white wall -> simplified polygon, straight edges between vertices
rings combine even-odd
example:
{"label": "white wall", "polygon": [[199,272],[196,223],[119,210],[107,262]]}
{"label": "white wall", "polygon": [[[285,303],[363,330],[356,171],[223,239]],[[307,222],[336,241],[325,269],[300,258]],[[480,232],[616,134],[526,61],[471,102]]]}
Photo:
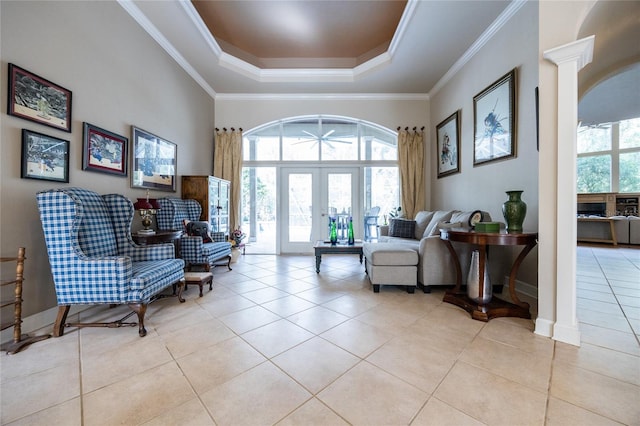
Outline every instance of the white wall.
{"label": "white wall", "polygon": [[[522,198],[527,204],[527,213],[523,229],[530,231],[538,231],[538,153],[536,143],[536,130],[535,89],[538,84],[538,11],[536,2],[529,2],[519,10],[501,30],[443,87],[436,93],[431,95],[431,120],[429,153],[436,153],[436,125],[456,111],[461,109],[460,173],[437,179],[436,159],[432,159],[431,172],[431,204],[437,208],[469,210],[481,209],[490,212],[493,220],[504,221],[501,210],[502,203],[508,198],[504,191],[515,189],[524,190]],[[473,167],[474,134],[473,97],[514,68],[517,68],[516,89],[517,139],[516,158],[497,161]],[[519,279],[533,286],[537,285],[537,250],[527,256],[520,270]]]}
{"label": "white wall", "polygon": [[422,127],[428,128],[429,112],[428,100],[426,95],[361,95],[357,96],[343,95],[272,95],[238,96],[221,94],[216,97],[216,107],[215,122],[217,127],[241,127],[246,131],[263,124],[290,117],[306,115],[323,114],[345,116],[372,122],[396,131],[397,126]]}
{"label": "white wall", "polygon": [[[82,125],[84,121],[130,138],[132,124],[178,144],[178,174],[211,174],[214,102],[132,19],[117,2],[17,1],[1,1],[0,5],[1,23],[1,138],[0,235],[2,256],[14,256],[19,246],[26,246],[26,253],[23,318],[57,305],[35,199],[35,192],[53,187],[80,186],[102,193],[121,193],[132,199],[144,196],[145,190],[131,188],[128,178],[82,170]],[[68,133],[15,117],[6,115],[8,63],[13,63],[72,91],[72,133]],[[70,141],[70,184],[20,178],[21,132],[25,128]],[[174,193],[152,192],[153,196],[165,196]],[[2,318],[10,317],[11,311],[3,309]]]}

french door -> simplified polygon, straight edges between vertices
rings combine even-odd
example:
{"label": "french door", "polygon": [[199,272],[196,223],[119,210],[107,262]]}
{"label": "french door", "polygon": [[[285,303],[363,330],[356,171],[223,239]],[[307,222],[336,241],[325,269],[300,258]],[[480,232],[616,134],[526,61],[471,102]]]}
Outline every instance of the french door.
{"label": "french door", "polygon": [[329,217],[337,217],[347,220],[353,216],[354,229],[361,229],[362,216],[360,204],[361,194],[359,174],[359,168],[281,168],[280,188],[281,204],[280,249],[281,253],[311,253],[314,241],[328,239]]}

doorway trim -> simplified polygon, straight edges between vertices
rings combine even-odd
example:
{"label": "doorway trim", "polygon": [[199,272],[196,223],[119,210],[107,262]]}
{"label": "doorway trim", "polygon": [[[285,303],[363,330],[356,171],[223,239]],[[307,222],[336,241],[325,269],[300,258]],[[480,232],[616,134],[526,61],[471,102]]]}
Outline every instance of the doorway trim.
{"label": "doorway trim", "polygon": [[[557,180],[556,204],[558,213],[556,217],[556,239],[557,265],[563,265],[556,267],[555,300],[543,300],[540,294],[539,303],[555,303],[555,319],[552,323],[552,339],[580,346],[580,335],[577,318],[576,272],[577,208],[576,177],[578,101],[578,72],[592,61],[595,36],[592,36],[545,51],[543,57],[558,66],[557,111]],[[550,326],[549,321],[538,317],[536,321],[536,333]]]}

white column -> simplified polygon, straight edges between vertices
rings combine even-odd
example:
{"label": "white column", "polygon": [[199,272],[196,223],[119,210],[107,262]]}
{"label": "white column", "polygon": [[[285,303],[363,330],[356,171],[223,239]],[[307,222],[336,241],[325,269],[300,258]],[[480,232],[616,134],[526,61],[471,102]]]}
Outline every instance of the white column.
{"label": "white column", "polygon": [[544,52],[543,57],[558,66],[557,133],[557,221],[556,245],[557,251],[556,298],[556,320],[553,326],[553,339],[578,346],[580,345],[580,333],[578,329],[576,310],[576,271],[577,207],[576,176],[577,142],[578,71],[591,62],[595,36],[591,36]]}

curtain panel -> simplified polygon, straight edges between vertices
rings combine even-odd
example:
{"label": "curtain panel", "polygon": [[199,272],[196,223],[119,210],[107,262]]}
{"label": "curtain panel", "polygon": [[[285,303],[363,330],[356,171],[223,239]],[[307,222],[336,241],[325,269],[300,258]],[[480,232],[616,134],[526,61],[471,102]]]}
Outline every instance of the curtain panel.
{"label": "curtain panel", "polygon": [[414,127],[411,132],[408,127],[402,130],[399,126],[398,131],[398,163],[400,174],[401,205],[407,218],[413,218],[417,212],[425,209],[425,183],[424,160],[424,128],[418,130]]}
{"label": "curtain panel", "polygon": [[229,131],[225,128],[221,131],[216,127],[214,145],[213,176],[230,181],[230,194],[229,231],[230,233],[241,226],[240,214],[241,192],[242,154],[242,129],[236,130],[233,128]]}

